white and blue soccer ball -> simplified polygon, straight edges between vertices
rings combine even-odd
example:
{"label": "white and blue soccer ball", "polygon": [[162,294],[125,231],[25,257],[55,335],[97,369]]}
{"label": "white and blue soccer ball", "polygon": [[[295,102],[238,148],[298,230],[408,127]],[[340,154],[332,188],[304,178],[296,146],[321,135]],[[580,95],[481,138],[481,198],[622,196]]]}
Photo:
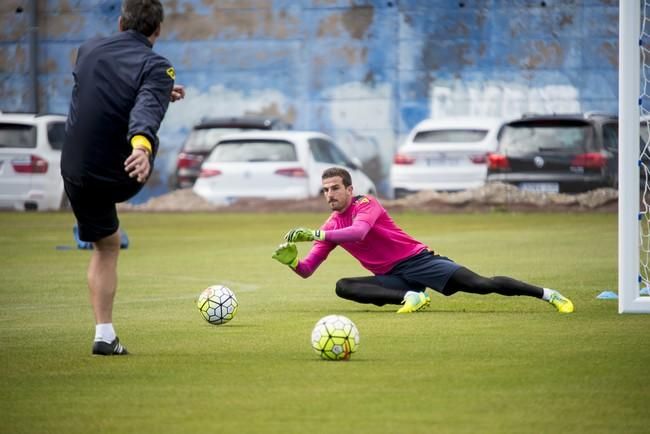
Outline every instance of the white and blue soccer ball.
{"label": "white and blue soccer ball", "polygon": [[311,346],[323,359],[330,360],[348,360],[354,352],[358,351],[360,340],[359,332],[355,324],[347,317],[340,315],[329,315],[322,318],[318,321],[313,329],[311,337]]}
{"label": "white and blue soccer ball", "polygon": [[231,289],[223,285],[214,285],[205,289],[199,296],[197,300],[197,306],[204,319],[211,324],[218,325],[226,323],[233,319],[237,312],[239,304],[235,295]]}

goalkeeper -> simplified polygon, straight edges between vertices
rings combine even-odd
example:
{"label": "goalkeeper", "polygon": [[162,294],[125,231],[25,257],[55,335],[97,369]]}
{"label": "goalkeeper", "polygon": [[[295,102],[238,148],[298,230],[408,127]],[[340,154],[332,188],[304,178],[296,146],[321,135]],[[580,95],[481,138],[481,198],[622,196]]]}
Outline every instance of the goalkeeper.
{"label": "goalkeeper", "polygon": [[[388,304],[401,305],[397,313],[410,313],[426,308],[430,303],[430,296],[424,291],[427,287],[435,290],[446,296],[459,292],[482,294],[496,293],[506,296],[528,296],[545,300],[562,313],[571,313],[574,309],[572,302],[557,291],[532,285],[509,277],[483,277],[443,256],[439,255],[407,234],[396,224],[378,201],[370,196],[354,196],[350,173],[344,169],[335,167],[324,171],[322,175],[323,194],[333,212],[321,228],[316,230],[300,228],[290,230],[285,236],[286,241],[277,248],[272,257],[290,268],[303,278],[309,277],[328,256],[331,251],[338,245],[345,249],[375,276],[343,278],[336,283],[336,294],[344,299],[381,306]],[[306,258],[298,260],[296,242],[315,241]]]}

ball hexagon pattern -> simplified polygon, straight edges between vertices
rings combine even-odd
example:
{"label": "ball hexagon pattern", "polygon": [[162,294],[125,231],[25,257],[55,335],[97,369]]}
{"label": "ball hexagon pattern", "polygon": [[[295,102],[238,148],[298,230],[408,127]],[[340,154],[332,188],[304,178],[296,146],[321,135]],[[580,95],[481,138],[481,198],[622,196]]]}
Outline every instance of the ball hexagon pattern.
{"label": "ball hexagon pattern", "polygon": [[312,331],[311,340],[311,346],[323,359],[330,360],[348,360],[351,356],[359,348],[359,333],[355,324],[347,317],[340,315],[329,315],[320,319],[316,324]]}
{"label": "ball hexagon pattern", "polygon": [[214,285],[205,289],[199,296],[197,300],[197,306],[204,319],[211,324],[218,325],[223,324],[233,319],[237,312],[239,304],[234,293],[227,287],[223,285]]}

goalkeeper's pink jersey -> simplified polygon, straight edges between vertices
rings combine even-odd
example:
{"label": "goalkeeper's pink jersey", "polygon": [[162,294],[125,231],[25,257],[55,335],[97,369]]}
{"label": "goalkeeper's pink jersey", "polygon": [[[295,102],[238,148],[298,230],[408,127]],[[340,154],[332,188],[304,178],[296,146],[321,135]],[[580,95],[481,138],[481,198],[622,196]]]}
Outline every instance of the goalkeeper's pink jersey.
{"label": "goalkeeper's pink jersey", "polygon": [[338,244],[347,251],[360,262],[362,266],[377,275],[386,274],[398,263],[428,248],[427,246],[414,239],[402,230],[392,219],[384,208],[373,196],[356,196],[344,212],[333,212],[321,228],[325,233],[325,241],[315,241],[311,250],[305,258],[299,261],[295,271],[302,277],[309,277],[327,257]]}

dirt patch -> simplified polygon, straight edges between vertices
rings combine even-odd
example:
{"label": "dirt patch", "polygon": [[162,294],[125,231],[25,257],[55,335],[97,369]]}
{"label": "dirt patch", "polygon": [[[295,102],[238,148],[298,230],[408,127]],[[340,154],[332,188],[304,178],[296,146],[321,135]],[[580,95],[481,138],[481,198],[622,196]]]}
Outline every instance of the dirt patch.
{"label": "dirt patch", "polygon": [[[384,207],[390,211],[414,211],[438,213],[507,211],[532,212],[617,212],[617,190],[603,188],[580,194],[560,194],[529,192],[520,190],[512,185],[495,183],[480,188],[451,193],[425,191],[397,200],[380,200]],[[120,211],[158,212],[261,212],[265,213],[280,212],[321,212],[329,210],[322,197],[308,199],[292,200],[240,199],[228,205],[219,205],[211,204],[195,194],[191,189],[181,189],[151,199],[145,203],[137,205],[125,203],[117,205]]]}

